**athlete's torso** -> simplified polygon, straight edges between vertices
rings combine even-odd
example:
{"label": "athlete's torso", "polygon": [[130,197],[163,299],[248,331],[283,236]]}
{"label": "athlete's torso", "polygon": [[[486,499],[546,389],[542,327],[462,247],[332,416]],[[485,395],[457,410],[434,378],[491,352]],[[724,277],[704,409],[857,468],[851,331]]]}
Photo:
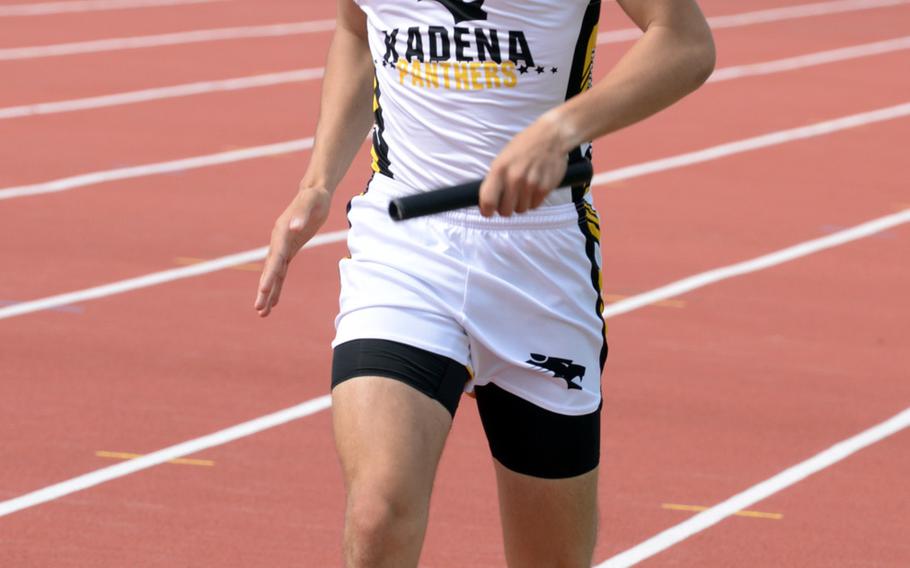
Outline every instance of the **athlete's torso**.
{"label": "athlete's torso", "polygon": [[[484,176],[494,158],[510,139],[545,112],[590,86],[600,0],[356,0],[367,15],[370,47],[376,70],[374,101],[373,169],[377,174],[389,177],[416,191],[432,189]],[[568,202],[569,196],[565,192],[551,194],[548,203]],[[577,159],[590,153],[590,146],[586,144],[575,152]]]}

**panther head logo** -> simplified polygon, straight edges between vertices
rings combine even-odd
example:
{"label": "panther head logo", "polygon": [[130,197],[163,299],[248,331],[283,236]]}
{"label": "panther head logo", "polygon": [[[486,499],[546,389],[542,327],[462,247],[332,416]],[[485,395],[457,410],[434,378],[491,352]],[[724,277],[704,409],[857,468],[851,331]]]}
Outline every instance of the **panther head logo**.
{"label": "panther head logo", "polygon": [[466,21],[477,20],[486,20],[488,16],[487,12],[482,7],[486,0],[476,0],[472,1],[462,0],[434,0],[445,7],[452,15],[456,24]]}
{"label": "panther head logo", "polygon": [[530,359],[525,362],[536,367],[553,373],[554,377],[562,379],[566,381],[568,389],[576,389],[581,390],[582,386],[574,380],[582,380],[585,374],[586,370],[584,366],[573,363],[571,359],[558,358],[536,353],[530,353]]}

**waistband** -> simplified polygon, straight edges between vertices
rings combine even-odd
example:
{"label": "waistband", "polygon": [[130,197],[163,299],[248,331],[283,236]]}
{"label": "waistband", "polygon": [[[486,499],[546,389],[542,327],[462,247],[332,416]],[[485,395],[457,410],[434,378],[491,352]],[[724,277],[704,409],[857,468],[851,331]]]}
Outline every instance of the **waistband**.
{"label": "waistband", "polygon": [[[549,229],[570,227],[578,224],[580,216],[579,210],[580,204],[570,202],[556,205],[546,205],[507,217],[503,217],[495,214],[491,217],[484,217],[477,206],[432,215],[422,218],[429,222],[440,222],[467,227],[485,229]],[[375,199],[379,205],[387,208],[388,203],[393,199],[415,194],[420,192],[384,175],[376,174],[370,181],[366,196],[371,200]]]}

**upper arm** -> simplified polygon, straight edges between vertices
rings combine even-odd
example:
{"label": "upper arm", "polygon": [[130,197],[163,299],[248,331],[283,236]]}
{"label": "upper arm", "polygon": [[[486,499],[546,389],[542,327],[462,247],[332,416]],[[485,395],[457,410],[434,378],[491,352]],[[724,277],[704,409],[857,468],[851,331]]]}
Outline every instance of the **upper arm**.
{"label": "upper arm", "polygon": [[346,30],[366,41],[367,41],[367,24],[366,15],[354,0],[338,0],[337,5],[337,28]]}
{"label": "upper arm", "polygon": [[617,0],[617,2],[625,12],[642,31],[646,31],[653,25],[672,28],[677,31],[697,37],[704,37],[710,40],[710,30],[704,17],[698,5],[695,0]]}

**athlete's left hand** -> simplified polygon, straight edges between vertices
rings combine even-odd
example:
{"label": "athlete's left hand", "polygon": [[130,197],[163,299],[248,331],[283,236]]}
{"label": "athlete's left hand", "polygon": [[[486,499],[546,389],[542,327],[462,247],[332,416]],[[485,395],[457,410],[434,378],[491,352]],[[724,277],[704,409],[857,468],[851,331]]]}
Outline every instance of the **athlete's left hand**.
{"label": "athlete's left hand", "polygon": [[509,216],[514,212],[520,213],[538,207],[563,178],[567,167],[568,144],[564,125],[560,124],[553,112],[545,114],[515,137],[500,153],[493,162],[489,172],[481,186],[479,202],[481,213],[488,217],[497,212],[503,216]]}

